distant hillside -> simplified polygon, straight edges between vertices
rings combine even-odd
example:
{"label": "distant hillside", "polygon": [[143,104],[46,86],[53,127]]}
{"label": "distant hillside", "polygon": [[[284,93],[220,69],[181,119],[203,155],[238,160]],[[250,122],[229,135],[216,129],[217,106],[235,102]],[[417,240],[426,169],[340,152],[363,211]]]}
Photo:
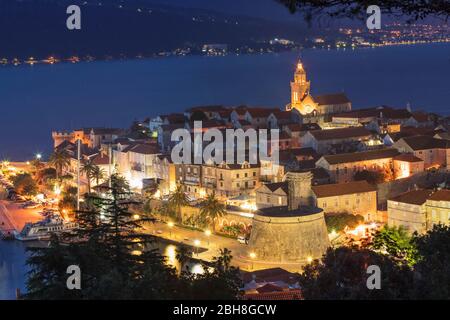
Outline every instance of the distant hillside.
{"label": "distant hillside", "polygon": [[[308,35],[309,30],[302,30],[292,25],[263,20],[263,19],[229,15],[200,9],[191,9],[155,4],[150,4],[146,1],[130,0],[88,1],[71,0],[1,0],[0,5],[0,58],[5,57],[9,59],[17,57],[22,59],[28,57],[43,58],[53,55],[60,57],[91,55],[97,57],[113,56],[111,57],[143,55],[147,56],[188,46],[199,48],[206,43],[226,43],[230,48],[265,42],[275,37],[281,37],[302,42]],[[82,11],[82,31],[69,31],[66,27],[66,7],[70,4],[79,4]]]}

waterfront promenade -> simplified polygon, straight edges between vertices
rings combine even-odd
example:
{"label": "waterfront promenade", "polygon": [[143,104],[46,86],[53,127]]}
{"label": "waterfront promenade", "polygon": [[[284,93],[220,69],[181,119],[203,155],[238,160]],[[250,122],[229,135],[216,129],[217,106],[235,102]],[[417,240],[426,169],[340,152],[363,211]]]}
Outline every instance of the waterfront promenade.
{"label": "waterfront promenade", "polygon": [[34,223],[43,219],[39,213],[40,209],[25,209],[21,208],[19,204],[3,200],[0,200],[0,232],[6,235],[11,234],[15,231],[19,232],[22,230],[26,223],[30,222]]}

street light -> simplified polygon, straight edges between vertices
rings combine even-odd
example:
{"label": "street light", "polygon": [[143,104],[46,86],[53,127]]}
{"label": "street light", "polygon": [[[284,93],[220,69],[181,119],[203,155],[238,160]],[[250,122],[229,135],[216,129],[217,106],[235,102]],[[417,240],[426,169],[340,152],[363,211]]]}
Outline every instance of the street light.
{"label": "street light", "polygon": [[205,234],[208,240],[207,241],[207,245],[209,246],[210,245],[209,238],[211,235],[211,231],[209,230],[205,230]]}
{"label": "street light", "polygon": [[256,253],[254,252],[250,252],[249,257],[250,257],[252,262],[251,267],[252,271],[254,267],[254,260],[256,257]]}
{"label": "street light", "polygon": [[36,155],[36,159],[39,160],[42,158],[42,154],[38,153]]}
{"label": "street light", "polygon": [[194,239],[194,243],[196,250],[196,255],[198,258],[198,248],[200,244],[200,240],[196,239],[195,241]]}
{"label": "street light", "polygon": [[310,263],[313,261],[313,258],[310,256],[307,257],[307,262]]}

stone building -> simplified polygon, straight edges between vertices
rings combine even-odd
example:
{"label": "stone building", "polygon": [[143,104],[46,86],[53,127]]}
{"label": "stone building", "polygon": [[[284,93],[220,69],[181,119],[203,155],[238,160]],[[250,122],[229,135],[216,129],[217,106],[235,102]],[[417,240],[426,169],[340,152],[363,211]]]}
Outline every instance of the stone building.
{"label": "stone building", "polygon": [[414,232],[423,233],[427,231],[427,212],[426,203],[428,198],[433,194],[433,190],[426,190],[415,190],[404,193],[388,200],[388,226],[394,227],[392,226],[398,227],[402,226],[412,233]]}
{"label": "stone building", "polygon": [[395,178],[398,179],[405,178],[418,173],[424,171],[424,161],[410,153],[405,153],[394,157],[393,160]]}
{"label": "stone building", "polygon": [[317,130],[309,131],[300,137],[300,144],[302,148],[309,147],[313,148],[317,152],[321,154],[329,154],[333,147],[334,146],[340,146],[341,148],[345,144],[358,143],[364,141],[370,140],[372,137],[372,133],[364,127],[352,127],[348,128],[342,128],[326,130]]}
{"label": "stone building", "polygon": [[447,154],[450,147],[450,142],[446,140],[433,138],[434,137],[423,135],[419,136],[407,137],[401,139],[394,143],[393,147],[397,149],[403,153],[411,153],[415,156],[423,160],[425,169],[432,167],[447,167]]}
{"label": "stone building", "polygon": [[321,258],[329,246],[329,239],[322,209],[316,207],[312,205],[313,200],[311,188],[312,173],[308,172],[289,172],[286,176],[288,187],[288,206],[269,207],[257,211],[254,215],[252,223],[252,230],[249,245],[250,252],[254,254],[255,259],[268,262],[281,263],[296,263],[303,265],[315,259]]}
{"label": "stone building", "polygon": [[442,189],[437,191],[430,196],[426,201],[425,207],[426,205],[427,225],[427,229],[431,229],[433,225],[438,224],[443,224],[450,225],[450,190],[446,189]]}
{"label": "stone building", "polygon": [[323,156],[316,162],[316,166],[324,168],[330,174],[331,180],[336,183],[342,183],[354,181],[354,176],[356,172],[365,170],[382,173],[392,173],[393,169],[393,158],[400,154],[396,149],[381,149],[379,150],[373,150],[361,152],[349,153]]}
{"label": "stone building", "polygon": [[375,186],[370,184],[365,181],[357,181],[353,182],[323,185],[317,186],[313,186],[312,189],[317,207],[322,208],[325,214],[347,213],[356,215],[357,214],[363,216],[366,221],[371,221],[376,220],[377,214],[377,190]]}
{"label": "stone building", "polygon": [[114,142],[114,140],[125,134],[126,130],[115,128],[81,128],[83,129],[78,129],[71,132],[60,132],[56,131],[52,132],[52,137],[54,141],[54,146],[55,148],[59,145],[64,141],[68,141],[75,144],[77,140],[81,140],[82,144],[86,144],[89,148],[99,148],[103,144],[110,144]]}

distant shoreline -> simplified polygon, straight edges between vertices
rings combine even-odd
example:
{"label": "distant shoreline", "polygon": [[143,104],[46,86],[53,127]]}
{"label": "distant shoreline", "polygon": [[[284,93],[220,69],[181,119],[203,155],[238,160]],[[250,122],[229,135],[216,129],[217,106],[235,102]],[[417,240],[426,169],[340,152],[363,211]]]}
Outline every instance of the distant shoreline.
{"label": "distant shoreline", "polygon": [[450,38],[442,40],[418,41],[404,43],[404,42],[385,44],[378,44],[343,47],[342,48],[334,46],[308,47],[297,46],[290,49],[260,52],[244,52],[240,53],[234,52],[230,52],[222,54],[212,55],[197,53],[180,54],[168,53],[170,52],[144,56],[121,56],[117,57],[111,56],[96,57],[88,55],[81,57],[76,56],[60,58],[51,56],[45,59],[35,59],[32,57],[25,59],[16,59],[18,63],[15,63],[15,59],[0,59],[0,67],[16,67],[27,66],[32,67],[36,65],[71,64],[97,62],[120,61],[132,61],[141,60],[160,59],[184,57],[209,57],[211,58],[229,56],[243,56],[262,55],[301,51],[302,50],[334,50],[339,51],[383,48],[387,47],[414,46],[436,44],[443,44],[450,43]]}

